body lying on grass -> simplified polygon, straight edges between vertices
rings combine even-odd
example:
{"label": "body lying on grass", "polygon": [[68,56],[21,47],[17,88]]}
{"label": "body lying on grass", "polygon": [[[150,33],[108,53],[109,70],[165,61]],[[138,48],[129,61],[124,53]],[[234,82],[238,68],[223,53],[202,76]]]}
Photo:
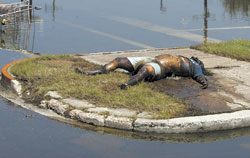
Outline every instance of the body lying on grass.
{"label": "body lying on grass", "polygon": [[122,91],[116,86],[120,83],[126,83],[129,79],[129,77],[123,73],[119,73],[111,72],[107,74],[91,76],[93,75],[84,75],[75,72],[75,68],[79,67],[83,70],[97,70],[100,66],[86,61],[80,58],[76,58],[68,55],[61,55],[59,56],[42,56],[33,60],[27,60],[13,65],[10,70],[22,84],[22,98],[26,101],[35,104],[40,105],[41,101],[46,99],[45,95],[49,91],[55,91],[65,98],[74,98],[86,101],[98,107],[105,107],[117,109],[124,108],[137,111],[138,112],[146,112],[154,118],[161,119],[174,118],[178,117],[200,115],[205,113],[198,107],[189,104],[185,104],[184,100],[172,97],[164,93],[157,89],[157,84],[153,83],[143,83],[137,86],[130,87],[126,91]]}
{"label": "body lying on grass", "polygon": [[89,75],[104,74],[115,70],[119,68],[126,70],[132,74],[130,80],[126,83],[121,84],[117,85],[122,89],[126,89],[128,85],[129,86],[135,85],[144,80],[150,82],[166,78],[167,77],[173,76],[190,77],[200,84],[201,84],[202,88],[204,89],[208,87],[208,82],[204,74],[206,73],[203,62],[198,59],[197,57],[193,57],[189,58],[182,56],[174,56],[166,54],[154,57],[118,57],[114,59],[114,60],[103,66],[98,69],[91,71],[84,71],[80,68],[76,68],[76,72],[77,72]]}

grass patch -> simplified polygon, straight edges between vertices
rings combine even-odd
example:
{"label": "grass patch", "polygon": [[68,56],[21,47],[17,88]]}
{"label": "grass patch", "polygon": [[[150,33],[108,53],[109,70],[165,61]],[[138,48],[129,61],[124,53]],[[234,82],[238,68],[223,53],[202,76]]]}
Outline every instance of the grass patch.
{"label": "grass patch", "polygon": [[93,76],[83,75],[75,72],[74,69],[79,66],[86,70],[98,68],[99,66],[69,55],[63,55],[61,56],[43,56],[33,60],[28,60],[24,62],[18,63],[13,66],[10,71],[23,83],[23,98],[34,103],[39,103],[48,91],[56,91],[65,97],[71,97],[88,100],[89,102],[98,106],[102,106],[114,108],[125,108],[138,111],[140,112],[145,111],[153,114],[154,118],[169,118],[193,115],[201,112],[190,105],[184,104],[181,100],[170,97],[163,93],[157,91],[152,88],[154,83],[142,83],[136,86],[129,87],[128,90],[121,90],[116,86],[120,83],[126,83],[130,76],[123,73],[115,72],[107,74]]}
{"label": "grass patch", "polygon": [[233,40],[231,41],[219,43],[208,43],[205,47],[205,45],[192,46],[191,48],[196,49],[203,51],[207,53],[214,54],[218,55],[232,58],[245,61],[250,61],[250,41],[248,40]]}

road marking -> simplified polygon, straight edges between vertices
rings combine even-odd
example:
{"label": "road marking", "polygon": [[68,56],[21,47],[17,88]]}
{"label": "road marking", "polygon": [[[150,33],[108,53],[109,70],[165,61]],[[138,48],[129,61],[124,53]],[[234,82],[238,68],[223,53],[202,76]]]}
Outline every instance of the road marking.
{"label": "road marking", "polygon": [[[207,28],[208,31],[213,31],[216,30],[214,31],[219,30],[226,30],[241,29],[250,29],[250,26],[240,26],[238,27],[228,27],[214,28]],[[199,28],[201,29],[192,29],[182,30],[185,31],[201,31],[205,29],[203,28]]]}
{"label": "road marking", "polygon": [[[141,20],[140,20],[133,18],[126,18],[122,17],[112,16],[113,17],[108,17],[108,19],[118,22],[123,23],[134,26],[140,28],[152,31],[161,33],[172,36],[185,39],[188,40],[200,43],[203,43],[204,41],[204,36],[200,35],[199,35],[182,30],[179,30],[166,27],[153,24],[152,23]],[[211,38],[207,38],[207,41],[210,42],[222,42],[222,41],[217,39]]]}
{"label": "road marking", "polygon": [[155,47],[154,47],[140,43],[126,39],[118,36],[103,32],[101,32],[101,31],[90,28],[84,26],[71,23],[61,22],[72,27],[84,30],[92,33],[106,37],[120,41],[139,47],[149,49],[155,49]]}

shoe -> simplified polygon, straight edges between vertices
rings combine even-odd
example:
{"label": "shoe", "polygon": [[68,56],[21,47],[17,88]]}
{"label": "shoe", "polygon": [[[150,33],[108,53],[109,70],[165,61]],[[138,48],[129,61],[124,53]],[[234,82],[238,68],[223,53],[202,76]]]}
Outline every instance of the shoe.
{"label": "shoe", "polygon": [[208,80],[204,77],[206,76],[198,76],[198,78],[197,76],[195,80],[202,85],[201,87],[202,89],[206,89],[208,86]]}
{"label": "shoe", "polygon": [[99,68],[98,70],[88,71],[82,72],[87,75],[92,75],[103,74],[103,70],[102,72]]}
{"label": "shoe", "polygon": [[126,90],[128,86],[126,83],[124,84],[119,84],[118,87],[123,90]]}
{"label": "shoe", "polygon": [[104,66],[101,66],[99,69],[95,70],[89,70],[85,71],[81,68],[79,67],[75,68],[75,72],[84,74],[88,75],[92,75],[101,74],[107,73]]}

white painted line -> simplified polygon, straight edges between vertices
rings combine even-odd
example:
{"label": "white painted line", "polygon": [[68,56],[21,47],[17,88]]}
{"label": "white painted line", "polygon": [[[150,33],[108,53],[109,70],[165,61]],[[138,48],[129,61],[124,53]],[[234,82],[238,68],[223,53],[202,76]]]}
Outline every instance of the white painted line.
{"label": "white painted line", "polygon": [[[194,33],[190,33],[186,31],[174,29],[163,26],[159,26],[145,21],[132,18],[127,18],[121,17],[114,16],[107,18],[121,23],[123,23],[134,26],[140,28],[152,31],[161,33],[172,36],[185,39],[188,40],[200,43],[203,43],[204,39],[204,36],[195,34]],[[207,38],[208,42],[223,42],[220,40],[212,38]]]}
{"label": "white painted line", "polygon": [[118,36],[103,32],[101,32],[101,31],[90,28],[80,25],[70,23],[62,22],[64,24],[68,25],[72,27],[78,28],[92,33],[106,37],[120,41],[139,47],[149,49],[155,49],[154,47],[140,43],[126,39]]}
{"label": "white painted line", "polygon": [[[228,27],[214,28],[210,28],[206,29],[209,31],[213,31],[216,30],[214,31],[219,30],[227,30],[242,29],[250,29],[250,26],[241,26],[237,27]],[[201,31],[205,29],[203,28],[199,28],[201,29],[192,29],[182,30],[185,31]]]}

